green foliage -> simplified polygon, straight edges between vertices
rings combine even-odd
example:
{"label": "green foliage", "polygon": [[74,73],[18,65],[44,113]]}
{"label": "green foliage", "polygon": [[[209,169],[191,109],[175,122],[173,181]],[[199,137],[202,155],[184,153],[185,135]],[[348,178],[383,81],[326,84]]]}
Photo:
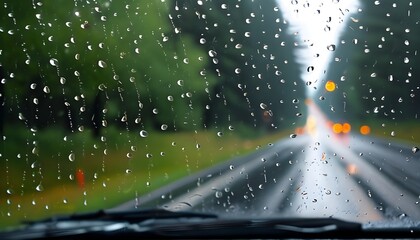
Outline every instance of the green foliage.
{"label": "green foliage", "polygon": [[211,94],[212,102],[211,107],[206,115],[206,122],[211,126],[242,125],[250,128],[257,132],[261,130],[274,131],[290,127],[291,124],[300,120],[295,117],[297,112],[305,113],[303,101],[293,106],[292,99],[305,99],[304,86],[298,77],[299,73],[298,66],[294,59],[293,37],[286,34],[287,26],[284,22],[275,1],[260,1],[256,2],[248,1],[209,1],[200,5],[196,1],[182,0],[173,2],[171,15],[176,16],[173,20],[174,24],[184,32],[189,34],[206,49],[212,59],[208,63],[208,71],[217,75],[218,80]]}
{"label": "green foliage", "polygon": [[[200,75],[208,60],[204,51],[187,36],[181,36],[173,27],[168,16],[168,4],[159,1],[141,2],[134,4],[130,1],[106,2],[102,3],[92,2],[81,3],[69,1],[61,2],[53,1],[34,6],[29,2],[21,4],[15,1],[10,1],[3,10],[11,14],[2,14],[2,49],[1,62],[6,80],[5,89],[6,103],[10,108],[8,122],[17,120],[19,114],[24,117],[23,123],[28,127],[42,128],[58,123],[74,131],[79,128],[92,128],[92,117],[96,118],[96,127],[107,124],[101,122],[114,123],[132,128],[138,128],[147,125],[175,124],[179,130],[192,128],[192,122],[199,128],[203,126],[203,111],[208,98],[207,89],[211,89],[215,82],[213,74]],[[182,80],[184,85],[177,84],[178,80]],[[152,113],[152,109],[158,110],[158,114]],[[186,117],[190,123],[184,124]]]}

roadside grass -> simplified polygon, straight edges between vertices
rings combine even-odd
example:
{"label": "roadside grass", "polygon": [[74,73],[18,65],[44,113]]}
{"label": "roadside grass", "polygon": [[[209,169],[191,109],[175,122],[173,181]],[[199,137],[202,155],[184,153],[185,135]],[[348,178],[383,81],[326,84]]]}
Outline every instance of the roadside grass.
{"label": "roadside grass", "polygon": [[[37,220],[58,215],[93,211],[106,208],[110,208],[122,203],[136,198],[183,177],[221,162],[253,151],[288,135],[291,132],[279,132],[256,138],[244,138],[227,131],[221,137],[214,130],[202,131],[173,133],[149,132],[147,137],[142,137],[138,134],[110,128],[103,139],[92,139],[89,132],[66,135],[63,131],[55,128],[37,137],[36,147],[32,146],[29,139],[26,144],[24,150],[16,148],[11,150],[11,156],[5,156],[8,170],[5,177],[8,180],[1,183],[0,202],[0,229],[14,227],[23,221]],[[20,154],[26,157],[15,158]],[[13,145],[13,139],[8,142]]]}
{"label": "roadside grass", "polygon": [[[134,199],[183,177],[229,159],[246,154],[289,135],[292,131],[279,132],[256,138],[244,138],[229,131],[220,136],[213,130],[190,132],[149,132],[147,137],[141,137],[140,134],[109,128],[102,139],[92,139],[90,132],[68,134],[58,129],[52,129],[36,136],[37,142],[33,145],[33,135],[17,128],[4,143],[9,155],[3,154],[0,169],[4,170],[2,176],[0,198],[0,229],[16,226],[23,221],[37,220],[52,216],[93,211],[113,207],[130,200]],[[420,125],[416,122],[395,123],[391,122],[371,122],[371,135],[395,141],[401,141],[414,146],[420,144]],[[24,144],[16,144],[19,134],[26,137]],[[77,178],[78,170],[83,172],[84,182]],[[40,191],[35,190],[39,185],[43,186]],[[70,161],[70,154],[74,154],[74,159]]]}
{"label": "roadside grass", "polygon": [[381,120],[380,122],[376,121],[369,124],[371,127],[371,134],[378,137],[392,141],[398,141],[405,144],[412,145],[420,145],[420,121],[407,121],[399,122],[387,121]]}

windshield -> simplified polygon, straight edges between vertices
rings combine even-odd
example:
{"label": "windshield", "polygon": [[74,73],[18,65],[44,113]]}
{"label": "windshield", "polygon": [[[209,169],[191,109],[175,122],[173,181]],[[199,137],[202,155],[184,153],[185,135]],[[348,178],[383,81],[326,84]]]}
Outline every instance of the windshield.
{"label": "windshield", "polygon": [[420,6],[418,2],[405,0],[347,1],[203,0],[167,0],[137,1],[121,0],[25,1],[5,0],[0,6],[0,226],[4,228],[49,217],[107,209],[122,211],[153,208],[216,214],[223,217],[331,217],[363,223],[420,221],[420,107],[420,52]]}

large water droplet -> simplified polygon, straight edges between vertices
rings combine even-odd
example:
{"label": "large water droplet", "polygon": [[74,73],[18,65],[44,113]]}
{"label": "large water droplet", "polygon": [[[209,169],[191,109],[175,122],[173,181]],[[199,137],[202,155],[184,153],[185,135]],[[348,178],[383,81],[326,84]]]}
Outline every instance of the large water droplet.
{"label": "large water droplet", "polygon": [[264,110],[265,109],[267,108],[267,105],[264,103],[260,103],[260,108]]}
{"label": "large water droplet", "polygon": [[328,45],[327,48],[329,51],[335,51],[336,47],[334,44],[330,44],[332,45]]}
{"label": "large water droplet", "polygon": [[44,92],[48,94],[49,92],[50,94],[50,90],[48,86],[45,86],[43,89]]}
{"label": "large water droplet", "polygon": [[147,137],[148,136],[148,132],[144,130],[141,130],[139,134],[140,134],[141,137]]}
{"label": "large water droplet", "polygon": [[98,62],[98,66],[102,68],[106,68],[107,66],[106,62],[102,61],[104,60],[99,60]]}
{"label": "large water droplet", "polygon": [[43,191],[44,189],[41,183],[36,186],[36,190],[39,192]]}
{"label": "large water droplet", "polygon": [[58,65],[58,60],[54,58],[51,58],[49,62],[50,62],[51,65],[57,67]]}
{"label": "large water droplet", "polygon": [[74,153],[70,153],[68,157],[69,160],[73,162],[74,160],[75,162],[75,154]]}
{"label": "large water droplet", "polygon": [[210,57],[215,57],[217,54],[217,52],[213,50],[209,50],[208,54],[209,54]]}

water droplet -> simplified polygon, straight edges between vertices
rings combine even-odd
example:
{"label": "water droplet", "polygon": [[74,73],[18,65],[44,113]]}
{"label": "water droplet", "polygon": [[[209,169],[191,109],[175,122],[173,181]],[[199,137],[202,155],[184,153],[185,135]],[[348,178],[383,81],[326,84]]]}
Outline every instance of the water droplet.
{"label": "water droplet", "polygon": [[220,137],[222,137],[223,136],[223,132],[217,132],[217,136]]}
{"label": "water droplet", "polygon": [[413,147],[412,150],[413,153],[417,153],[419,150],[419,148],[417,147]]}
{"label": "water droplet", "polygon": [[260,108],[264,110],[265,109],[267,108],[267,105],[264,103],[260,103]]}
{"label": "water droplet", "polygon": [[148,132],[144,130],[141,130],[139,134],[140,134],[141,137],[147,137],[148,136]]}
{"label": "water droplet", "polygon": [[107,87],[103,84],[100,84],[98,87],[99,90],[104,91],[106,88]]}
{"label": "water droplet", "polygon": [[295,134],[290,134],[290,136],[288,137],[292,138],[296,138],[297,135]]}
{"label": "water droplet", "polygon": [[183,86],[184,85],[184,81],[182,80],[178,80],[177,83],[179,86]]}
{"label": "water droplet", "polygon": [[104,60],[99,60],[98,62],[98,66],[102,68],[106,68],[107,66],[106,62],[102,61]]}
{"label": "water droplet", "polygon": [[161,130],[165,131],[166,129],[167,131],[168,126],[169,125],[163,124],[161,126]]}
{"label": "water droplet", "polygon": [[395,131],[391,131],[390,135],[393,137],[395,136]]}
{"label": "water droplet", "polygon": [[48,86],[45,86],[43,89],[44,92],[48,94],[49,92],[50,94],[50,90]]}
{"label": "water droplet", "polygon": [[231,170],[235,169],[234,168],[234,165],[230,165],[229,168]]}
{"label": "water droplet", "polygon": [[216,57],[217,53],[217,52],[213,50],[209,50],[208,54],[209,54],[210,57]]}
{"label": "water droplet", "polygon": [[54,58],[51,58],[50,61],[49,61],[52,66],[57,67],[58,65],[58,60]]}
{"label": "water droplet", "polygon": [[70,153],[68,157],[68,158],[71,162],[75,161],[75,154],[74,153]]}
{"label": "water droplet", "polygon": [[43,191],[44,189],[41,183],[36,186],[36,190],[39,192]]}
{"label": "water droplet", "polygon": [[329,51],[335,51],[336,47],[334,44],[330,44],[332,45],[328,45],[327,48]]}

